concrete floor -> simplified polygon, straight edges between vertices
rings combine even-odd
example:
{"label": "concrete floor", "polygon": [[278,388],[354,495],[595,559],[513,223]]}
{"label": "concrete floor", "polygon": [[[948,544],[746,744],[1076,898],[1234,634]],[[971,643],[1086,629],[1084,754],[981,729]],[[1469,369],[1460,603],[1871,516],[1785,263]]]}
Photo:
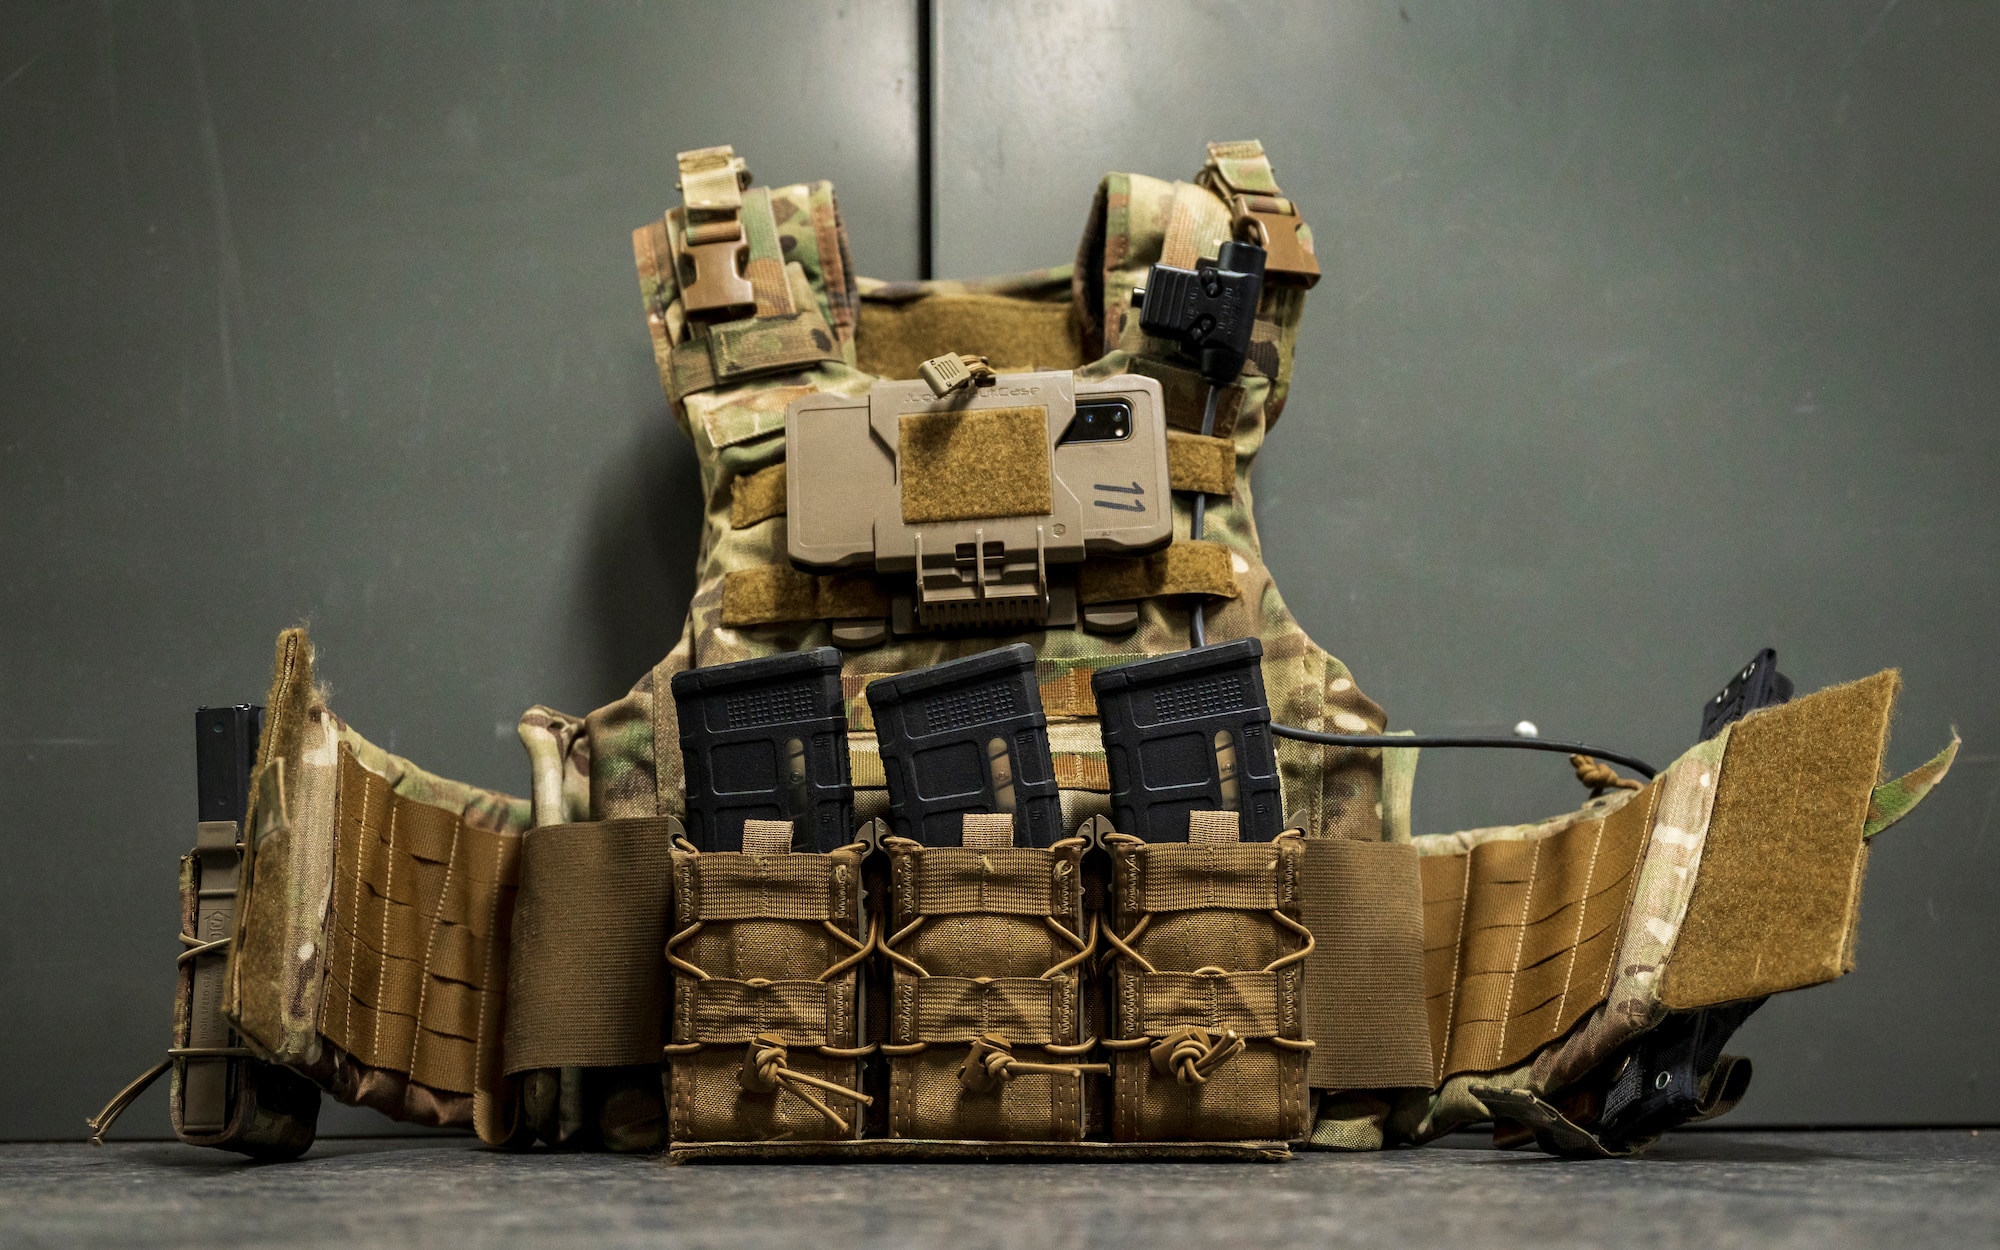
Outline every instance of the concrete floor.
{"label": "concrete floor", "polygon": [[1378,1156],[1304,1155],[1287,1164],[1065,1165],[668,1166],[650,1158],[495,1154],[457,1138],[326,1141],[297,1164],[259,1167],[174,1144],[0,1144],[0,1246],[447,1246],[454,1250],[522,1246],[947,1247],[1149,1246],[1158,1248],[1454,1245],[1489,1250],[1632,1244],[1660,1247],[1802,1246],[1818,1250],[1887,1246],[2000,1245],[2000,1132],[1702,1132],[1676,1135],[1643,1160],[1571,1164],[1531,1153],[1494,1153],[1476,1136]]}

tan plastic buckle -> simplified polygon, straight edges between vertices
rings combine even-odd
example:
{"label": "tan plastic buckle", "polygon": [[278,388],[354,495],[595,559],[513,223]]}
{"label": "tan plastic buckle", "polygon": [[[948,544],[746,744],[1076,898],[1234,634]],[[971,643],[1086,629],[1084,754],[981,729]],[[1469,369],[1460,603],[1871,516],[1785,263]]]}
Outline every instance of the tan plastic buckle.
{"label": "tan plastic buckle", "polygon": [[1238,193],[1230,198],[1234,237],[1258,245],[1267,251],[1266,276],[1273,280],[1301,285],[1310,290],[1321,278],[1321,270],[1314,253],[1299,234],[1305,223],[1292,202],[1282,198]]}
{"label": "tan plastic buckle", "polygon": [[682,254],[681,292],[684,311],[690,315],[715,315],[721,320],[732,320],[755,315],[755,291],[744,273],[749,248],[740,222],[706,223],[710,227],[720,225],[729,227],[733,233],[697,243],[696,234],[704,232],[702,227],[691,227]]}
{"label": "tan plastic buckle", "polygon": [[751,176],[745,162],[728,145],[678,153],[685,233],[681,244],[678,276],[684,313],[730,321],[756,314],[755,290],[744,274],[748,250],[747,235],[740,219],[742,192],[750,186]]}

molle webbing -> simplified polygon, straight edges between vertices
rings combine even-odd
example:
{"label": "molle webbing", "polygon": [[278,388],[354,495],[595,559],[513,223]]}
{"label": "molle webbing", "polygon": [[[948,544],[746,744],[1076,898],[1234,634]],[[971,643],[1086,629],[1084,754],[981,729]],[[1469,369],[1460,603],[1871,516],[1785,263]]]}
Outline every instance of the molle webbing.
{"label": "molle webbing", "polygon": [[394,794],[386,780],[363,767],[345,747],[342,751],[325,995],[320,1031],[362,1064],[406,1074],[420,1085],[460,1095],[492,1092],[501,1081],[501,1030],[520,838],[466,824],[459,813]]}
{"label": "molle webbing", "polygon": [[674,851],[672,856],[673,934],[665,946],[673,982],[672,1039],[663,1049],[670,1068],[669,1131],[674,1141],[820,1140],[853,1138],[861,1129],[860,1061],[870,1050],[859,1043],[860,967],[873,947],[874,928],[862,919],[859,847],[823,854]]}
{"label": "molle webbing", "polygon": [[1079,838],[1045,849],[1002,846],[998,822],[971,822],[965,835],[974,846],[928,848],[904,839],[889,839],[891,914],[883,947],[892,965],[888,1042],[890,1100],[887,1132],[893,1137],[1004,1141],[1079,1141],[1091,1125],[1085,1094],[1086,1073],[1103,1069],[1084,1063],[1092,1044],[1084,973],[1095,944],[1086,934]]}
{"label": "molle webbing", "polygon": [[[780,623],[885,616],[889,610],[889,598],[877,577],[864,573],[818,575],[801,572],[783,563],[730,571],[724,578],[721,608],[722,623],[731,628]],[[1217,543],[1181,540],[1158,552],[1142,557],[1106,556],[1088,558],[1078,569],[1078,598],[1085,604],[1185,595],[1235,599],[1239,592],[1229,548]]]}
{"label": "molle webbing", "polygon": [[1515,1065],[1564,1033],[1604,998],[1659,790],[1657,781],[1609,816],[1578,821],[1534,840],[1490,840],[1460,854],[1422,858],[1425,982],[1437,1083],[1460,1072],[1499,1070]]}
{"label": "molle webbing", "polygon": [[1115,906],[1105,937],[1116,948],[1112,1061],[1114,1091],[1113,1136],[1119,1141],[1251,1139],[1294,1140],[1306,1132],[1308,1109],[1303,962],[1312,951],[1312,937],[1300,922],[1304,839],[1290,831],[1271,843],[1208,842],[1149,845],[1119,834],[1107,835]]}
{"label": "molle webbing", "polygon": [[524,835],[514,920],[505,1039],[505,1070],[509,1075],[530,1069],[658,1064],[666,1010],[666,967],[662,958],[670,910],[671,837],[680,827],[671,817],[542,826]]}

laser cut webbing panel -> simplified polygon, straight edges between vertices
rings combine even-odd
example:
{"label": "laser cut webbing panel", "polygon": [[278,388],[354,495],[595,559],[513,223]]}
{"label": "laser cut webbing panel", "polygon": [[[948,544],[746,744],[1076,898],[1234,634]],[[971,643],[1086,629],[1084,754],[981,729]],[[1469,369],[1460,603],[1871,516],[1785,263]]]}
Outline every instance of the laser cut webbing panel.
{"label": "laser cut webbing panel", "polygon": [[501,1023],[507,976],[506,943],[513,910],[520,838],[466,825],[458,813],[394,795],[387,780],[362,766],[342,748],[327,973],[319,1030],[365,1065],[398,1071],[433,1089],[469,1095],[497,1078],[501,1065]]}
{"label": "laser cut webbing panel", "polygon": [[1604,998],[1659,790],[1657,782],[1607,818],[1578,822],[1542,839],[1487,841],[1462,854],[1421,858],[1425,933],[1425,989],[1438,1082],[1456,1073],[1500,1070],[1518,1063],[1563,1034]]}

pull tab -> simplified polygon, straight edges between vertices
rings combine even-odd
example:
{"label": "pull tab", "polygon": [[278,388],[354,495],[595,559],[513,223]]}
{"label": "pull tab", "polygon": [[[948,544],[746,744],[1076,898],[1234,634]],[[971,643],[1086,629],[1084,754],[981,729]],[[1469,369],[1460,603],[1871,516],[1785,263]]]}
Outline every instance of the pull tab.
{"label": "pull tab", "polygon": [[918,370],[919,375],[938,398],[942,398],[961,388],[979,388],[993,385],[998,378],[986,357],[957,353],[953,353],[923,361]]}

